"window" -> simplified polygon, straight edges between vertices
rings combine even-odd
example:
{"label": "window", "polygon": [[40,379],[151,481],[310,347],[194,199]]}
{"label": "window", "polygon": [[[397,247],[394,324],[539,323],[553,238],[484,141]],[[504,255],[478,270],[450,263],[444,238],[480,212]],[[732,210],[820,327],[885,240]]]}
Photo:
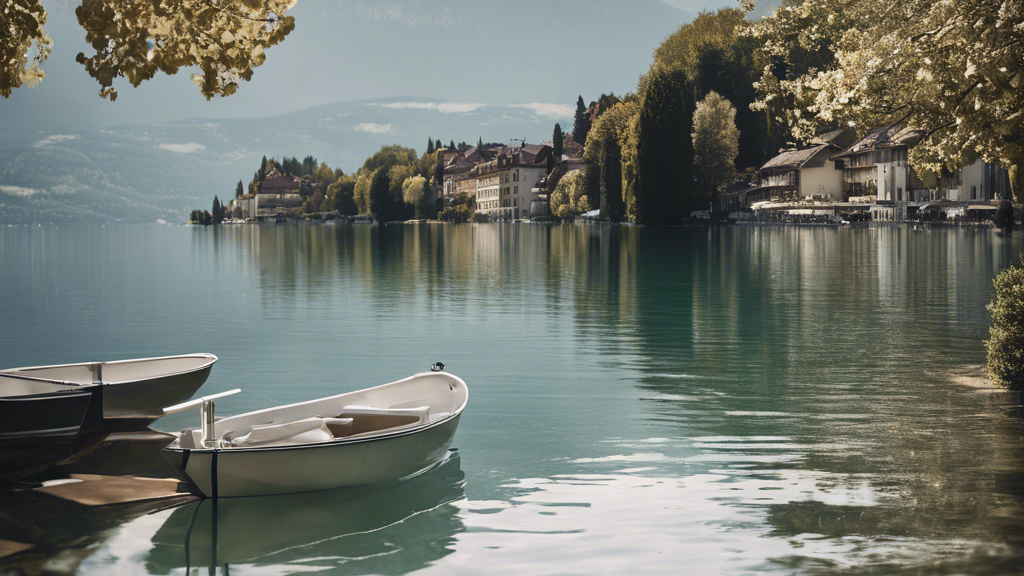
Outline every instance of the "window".
{"label": "window", "polygon": [[902,195],[903,191],[902,188],[897,188],[897,195],[896,200],[898,201],[902,201]]}
{"label": "window", "polygon": [[971,190],[971,199],[973,200],[977,198],[977,187],[972,185]]}
{"label": "window", "polygon": [[514,189],[514,194],[518,195],[519,191],[518,190],[518,186],[515,186]]}
{"label": "window", "polygon": [[518,182],[519,173],[518,172],[513,173],[513,182]]}

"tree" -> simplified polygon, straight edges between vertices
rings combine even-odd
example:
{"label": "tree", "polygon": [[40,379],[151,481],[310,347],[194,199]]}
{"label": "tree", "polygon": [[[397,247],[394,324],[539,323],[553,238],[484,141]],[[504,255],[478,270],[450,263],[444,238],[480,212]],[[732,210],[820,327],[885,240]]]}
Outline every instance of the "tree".
{"label": "tree", "polygon": [[386,145],[367,159],[361,169],[362,172],[370,173],[380,168],[385,168],[385,173],[392,167],[396,165],[415,165],[417,162],[417,156],[415,150],[397,145]]}
{"label": "tree", "polygon": [[215,196],[212,206],[211,212],[212,224],[219,224],[223,221],[224,213],[223,209],[221,205],[217,196]]}
{"label": "tree", "polygon": [[395,220],[396,216],[394,208],[395,203],[391,193],[390,179],[387,170],[383,169],[375,170],[370,178],[369,197],[369,206],[370,212],[378,222],[383,223],[389,222]]}
{"label": "tree", "polygon": [[435,143],[435,152],[436,152],[440,151],[443,147],[443,146],[440,139],[437,139]]}
{"label": "tree", "polygon": [[694,176],[696,188],[699,194],[698,201],[705,203],[712,201],[721,192],[731,184],[735,178],[735,160],[738,154],[740,134],[735,125],[736,110],[729,101],[712,91],[705,99],[698,103],[694,112],[692,137],[694,160]]}
{"label": "tree", "polygon": [[172,75],[182,68],[197,67],[201,73],[190,77],[206,98],[231,95],[238,89],[240,81],[251,79],[254,69],[264,62],[266,49],[281,42],[294,28],[294,18],[286,15],[294,0],[169,0],[158,2],[147,0],[125,0],[118,2],[87,1],[75,10],[79,23],[86,31],[86,40],[96,51],[90,56],[80,52],[76,59],[101,86],[100,96],[114,101],[118,95],[112,84],[116,78],[123,78],[136,87],[160,72]]}
{"label": "tree", "polygon": [[478,139],[477,148],[482,150],[483,148],[483,142],[482,137],[479,137]]}
{"label": "tree", "polygon": [[590,125],[589,110],[582,97],[579,95],[572,134],[575,141],[581,145],[585,145],[587,135],[590,129]]}
{"label": "tree", "polygon": [[260,178],[259,177],[259,172],[255,172],[252,179],[249,184],[248,189],[248,194],[257,194],[259,191]]}
{"label": "tree", "polygon": [[449,144],[448,149],[451,151],[456,151],[457,149],[453,139]]}
{"label": "tree", "polygon": [[550,209],[553,215],[564,221],[570,221],[582,214],[591,210],[591,202],[586,193],[585,175],[583,170],[573,170],[560,179],[550,197]]}
{"label": "tree", "polygon": [[635,192],[636,220],[638,224],[654,225],[678,222],[700,205],[694,201],[692,122],[695,108],[692,84],[682,68],[667,69],[659,67],[649,73],[648,82],[640,101],[636,129]]}
{"label": "tree", "polygon": [[261,181],[265,179],[267,171],[267,167],[268,163],[266,156],[264,155],[262,159],[260,168],[258,172],[258,180]]}
{"label": "tree", "polygon": [[367,215],[371,215],[370,198],[370,181],[372,174],[363,173],[359,175],[353,189],[354,200],[359,214]]}
{"label": "tree", "polygon": [[434,217],[433,210],[434,202],[433,191],[426,178],[419,176],[414,176],[405,180],[402,185],[403,195],[404,202],[411,207],[414,214],[417,219],[430,218]]}
{"label": "tree", "polygon": [[313,175],[317,168],[318,164],[317,159],[310,155],[307,155],[303,160],[301,166],[301,170],[299,175],[304,176],[309,176]]}
{"label": "tree", "polygon": [[415,175],[416,171],[416,167],[411,165],[395,165],[387,173],[389,181],[389,191],[391,199],[391,213],[394,219],[407,219],[413,216],[415,207],[407,206],[404,196],[404,183]]}
{"label": "tree", "polygon": [[988,352],[988,369],[991,377],[998,384],[1019,390],[1024,388],[1024,258],[1022,261],[1005,269],[994,281],[996,293],[995,299],[987,306],[992,318],[989,339],[985,342]]}
{"label": "tree", "polygon": [[42,28],[47,20],[47,13],[37,0],[24,0],[17,2],[10,0],[0,1],[0,19],[3,23],[0,27],[0,92],[5,98],[9,97],[13,88],[35,86],[45,78],[45,72],[39,67],[48,57],[52,48],[52,41]]}
{"label": "tree", "polygon": [[[695,99],[700,100],[713,90],[734,104],[737,111],[735,122],[742,135],[737,163],[742,167],[760,166],[791,138],[788,132],[788,126],[780,122],[770,125],[765,110],[754,110],[750,107],[758,98],[753,84],[761,76],[766,60],[753,57],[762,41],[747,33],[751,24],[747,19],[745,9],[722,8],[714,12],[702,12],[691,22],[682,26],[656,49],[653,67],[681,68],[694,83]],[[640,93],[643,93],[647,80],[646,74],[640,81]]]}
{"label": "tree", "polygon": [[236,187],[236,193],[234,197],[239,198],[244,195],[245,191],[243,184],[241,180],[239,180]]}
{"label": "tree", "polygon": [[[1016,1],[986,0],[935,2],[928,0],[890,0],[882,6],[871,0],[806,0],[799,6],[784,7],[755,25],[751,33],[762,40],[761,55],[770,62],[757,86],[761,95],[758,105],[792,125],[794,137],[805,141],[825,127],[843,123],[864,132],[875,127],[899,124],[924,130],[927,137],[911,151],[910,162],[919,171],[937,173],[943,168],[955,172],[970,154],[978,153],[987,161],[1000,163],[1009,170],[1015,197],[1024,200],[1024,11]],[[809,54],[818,57],[811,67],[803,64]]]}
{"label": "tree", "polygon": [[588,181],[593,179],[593,184],[588,183],[587,194],[600,199],[601,219],[620,223],[626,216],[623,190],[622,149],[626,139],[632,117],[636,115],[636,106],[631,103],[617,103],[599,116],[592,126],[584,152],[584,160],[588,168]]}
{"label": "tree", "polygon": [[697,75],[698,63],[701,53],[708,48],[727,50],[735,43],[739,31],[745,29],[748,23],[746,19],[747,10],[736,8],[722,8],[715,12],[702,11],[693,21],[682,26],[659,45],[654,54],[654,63],[652,67],[681,68],[691,79]]}
{"label": "tree", "polygon": [[428,138],[428,144],[426,153],[429,154],[433,154],[435,149],[434,146],[434,141],[430,138]]}
{"label": "tree", "polygon": [[350,216],[358,214],[360,211],[355,199],[356,177],[342,175],[333,183],[327,189],[327,193],[326,197],[329,207],[337,211],[342,215],[346,215]]}
{"label": "tree", "polygon": [[614,92],[607,94],[602,94],[597,101],[597,105],[596,118],[600,118],[601,115],[612,108],[622,100],[615,95]]}
{"label": "tree", "polygon": [[553,150],[552,155],[557,161],[561,161],[562,157],[564,154],[564,136],[560,124],[556,122],[552,137],[552,144]]}

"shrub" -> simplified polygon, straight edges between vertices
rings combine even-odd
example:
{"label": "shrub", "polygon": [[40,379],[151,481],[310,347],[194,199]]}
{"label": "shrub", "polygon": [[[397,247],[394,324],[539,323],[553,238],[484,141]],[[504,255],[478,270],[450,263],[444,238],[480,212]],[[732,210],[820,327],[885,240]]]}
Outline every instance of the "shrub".
{"label": "shrub", "polygon": [[464,204],[463,206],[453,207],[449,207],[440,212],[437,219],[442,222],[460,223],[464,223],[469,221],[471,214]]}
{"label": "shrub", "polygon": [[1020,263],[1009,267],[997,276],[994,282],[996,293],[995,299],[987,306],[992,318],[989,340],[985,341],[988,351],[988,369],[991,377],[997,384],[1019,390],[1024,388],[1024,257]]}

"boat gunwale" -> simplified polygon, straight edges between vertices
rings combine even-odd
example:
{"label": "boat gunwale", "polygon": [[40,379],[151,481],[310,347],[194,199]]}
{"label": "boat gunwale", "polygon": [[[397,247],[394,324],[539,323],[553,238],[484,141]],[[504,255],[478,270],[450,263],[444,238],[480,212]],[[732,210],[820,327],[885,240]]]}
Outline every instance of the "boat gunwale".
{"label": "boat gunwale", "polygon": [[185,452],[207,454],[217,453],[222,454],[257,451],[265,451],[310,449],[348,444],[354,444],[394,438],[422,432],[448,422],[453,419],[460,416],[463,411],[461,407],[457,412],[454,412],[446,418],[415,427],[398,430],[388,433],[357,438],[337,438],[325,441],[288,445],[264,446],[249,446],[206,448],[184,448],[173,445],[180,440],[176,438],[173,442],[161,450],[168,452]]}
{"label": "boat gunwale", "polygon": [[[11,377],[23,379],[71,386],[79,388],[88,388],[105,385],[116,385],[145,382],[157,379],[188,374],[196,372],[212,367],[219,359],[214,353],[191,353],[187,354],[158,357],[139,358],[102,362],[84,362],[65,364],[30,366],[6,369],[0,369],[0,377]],[[90,366],[98,364],[106,366],[111,365],[175,359],[180,358],[204,358],[208,361],[197,367],[176,372],[170,372],[143,378],[119,381],[102,381],[90,383],[80,383],[71,381],[42,378],[21,373],[21,371],[26,371],[53,368],[66,368],[82,366]]]}

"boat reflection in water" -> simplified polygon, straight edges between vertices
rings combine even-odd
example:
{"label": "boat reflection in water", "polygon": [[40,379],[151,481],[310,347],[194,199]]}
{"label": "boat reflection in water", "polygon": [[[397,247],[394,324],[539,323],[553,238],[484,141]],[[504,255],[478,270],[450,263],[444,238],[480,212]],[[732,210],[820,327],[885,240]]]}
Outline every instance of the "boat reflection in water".
{"label": "boat reflection in water", "polygon": [[184,567],[188,571],[196,567],[223,568],[226,574],[230,565],[277,566],[301,563],[305,570],[322,563],[351,567],[357,563],[359,572],[404,573],[420,568],[451,553],[450,540],[465,529],[455,507],[446,505],[464,498],[464,477],[457,452],[452,451],[438,464],[412,478],[374,485],[279,496],[209,499],[184,506],[174,511],[153,537],[153,546],[146,561],[148,572],[161,574]]}

